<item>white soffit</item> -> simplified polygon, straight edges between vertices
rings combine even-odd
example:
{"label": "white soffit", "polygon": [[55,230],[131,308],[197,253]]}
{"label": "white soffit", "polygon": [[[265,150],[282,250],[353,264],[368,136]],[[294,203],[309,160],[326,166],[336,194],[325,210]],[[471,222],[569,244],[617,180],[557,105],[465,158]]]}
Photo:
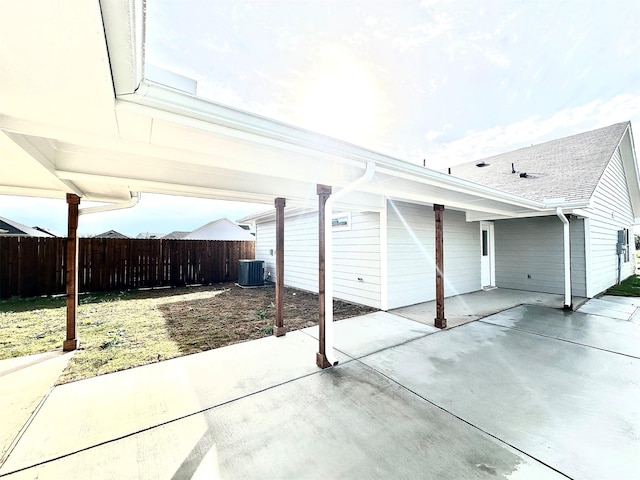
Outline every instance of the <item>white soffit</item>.
{"label": "white soffit", "polygon": [[66,0],[62,2],[55,2],[36,0],[4,1],[0,6],[0,106],[0,115],[73,129],[103,133],[115,133],[115,121],[113,109],[113,88],[100,9],[97,1],[79,0]]}

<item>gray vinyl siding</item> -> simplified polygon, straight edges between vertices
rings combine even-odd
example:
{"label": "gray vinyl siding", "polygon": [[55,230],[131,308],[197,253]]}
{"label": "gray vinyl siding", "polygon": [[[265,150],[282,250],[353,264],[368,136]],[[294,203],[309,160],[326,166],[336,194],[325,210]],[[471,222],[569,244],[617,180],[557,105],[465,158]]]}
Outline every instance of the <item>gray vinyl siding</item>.
{"label": "gray vinyl siding", "polygon": [[[333,232],[334,297],[347,301],[380,308],[380,234],[379,213],[368,213],[353,213],[351,217],[351,229]],[[284,285],[318,293],[318,213],[314,212],[307,214],[285,218],[284,267]],[[275,221],[258,223],[256,241],[256,258],[265,261],[266,272],[270,273],[270,280],[275,282]]]}
{"label": "gray vinyl siding", "polygon": [[570,221],[571,253],[571,273],[572,295],[582,297],[587,297],[586,286],[586,269],[585,246],[585,227],[584,220],[572,217]]}
{"label": "gray vinyl siding", "polygon": [[333,247],[334,291],[337,298],[373,307],[380,308],[381,288],[380,265],[380,215],[376,212],[369,212],[365,213],[353,213],[351,217],[351,229],[333,232]]}
{"label": "gray vinyl siding", "polygon": [[[388,253],[388,287],[389,309],[401,307],[435,299],[435,234],[433,207],[389,200],[387,217]],[[445,276],[445,297],[480,290],[480,227],[478,222],[466,222],[464,213],[445,210],[443,221]]]}
{"label": "gray vinyl siding", "polygon": [[[616,150],[601,179],[592,197],[592,206],[589,210],[591,214],[589,235],[591,247],[590,257],[591,261],[591,292],[592,296],[602,292],[617,282],[618,257],[616,253],[617,231],[626,228],[633,232],[633,226],[634,220],[627,183],[619,150]],[[635,250],[632,236],[630,246],[630,262],[622,264],[622,279],[626,278],[635,272]]]}
{"label": "gray vinyl siding", "polygon": [[[557,216],[517,219],[495,221],[496,269],[496,287],[557,294],[564,294],[564,235],[563,224]],[[570,231],[571,243],[571,273],[572,295],[586,296],[585,268],[584,253],[585,248],[584,235],[584,220],[571,217]]]}
{"label": "gray vinyl siding", "polygon": [[564,293],[563,225],[557,216],[523,219],[500,220],[495,222],[495,255],[496,287],[548,293]]}
{"label": "gray vinyl siding", "polygon": [[276,261],[275,256],[275,247],[276,243],[275,238],[275,222],[274,222],[256,224],[255,258],[255,259],[265,261],[265,277],[267,281],[275,282]]}

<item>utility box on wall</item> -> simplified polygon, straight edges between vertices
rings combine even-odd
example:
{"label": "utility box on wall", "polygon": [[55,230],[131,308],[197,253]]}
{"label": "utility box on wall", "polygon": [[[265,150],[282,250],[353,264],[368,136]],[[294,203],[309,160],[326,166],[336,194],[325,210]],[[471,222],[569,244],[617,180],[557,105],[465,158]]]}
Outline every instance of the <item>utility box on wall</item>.
{"label": "utility box on wall", "polygon": [[264,281],[264,261],[260,260],[239,260],[238,279],[238,284],[242,286],[256,286],[263,285]]}

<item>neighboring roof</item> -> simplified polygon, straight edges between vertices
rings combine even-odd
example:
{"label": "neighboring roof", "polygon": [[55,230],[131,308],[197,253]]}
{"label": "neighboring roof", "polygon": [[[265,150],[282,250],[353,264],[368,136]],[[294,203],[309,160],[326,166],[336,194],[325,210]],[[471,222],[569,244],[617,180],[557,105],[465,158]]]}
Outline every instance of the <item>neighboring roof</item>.
{"label": "neighboring roof", "polygon": [[234,222],[226,218],[222,218],[215,221],[205,224],[184,237],[185,240],[220,240],[255,241],[255,237],[249,232]]}
{"label": "neighboring roof", "polygon": [[58,237],[59,235],[48,229],[42,227],[36,226],[32,227],[36,230],[46,234],[47,235],[53,237]]}
{"label": "neighboring roof", "polygon": [[129,238],[129,237],[114,230],[110,230],[97,235],[94,235],[94,238]]}
{"label": "neighboring roof", "polygon": [[[536,201],[564,198],[565,201],[577,201],[590,199],[605,169],[629,127],[629,121],[513,151],[452,167],[451,175],[481,184],[496,189]],[[516,172],[512,174],[512,164]],[[527,177],[521,177],[525,172]]]}
{"label": "neighboring roof", "polygon": [[0,217],[0,236],[21,236],[44,237],[56,236],[37,227],[32,228],[4,217]]}
{"label": "neighboring roof", "polygon": [[156,239],[165,238],[166,235],[162,233],[144,232],[142,232],[136,236],[136,239]]}
{"label": "neighboring roof", "polygon": [[182,239],[191,233],[192,232],[184,231],[173,231],[161,238],[166,239]]}

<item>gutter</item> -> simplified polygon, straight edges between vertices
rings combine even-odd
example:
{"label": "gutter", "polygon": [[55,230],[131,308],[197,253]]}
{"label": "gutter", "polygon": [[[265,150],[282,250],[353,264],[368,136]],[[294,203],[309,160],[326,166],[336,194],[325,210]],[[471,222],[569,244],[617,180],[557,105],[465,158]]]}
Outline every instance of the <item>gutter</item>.
{"label": "gutter", "polygon": [[556,207],[556,214],[563,224],[563,232],[564,266],[564,310],[572,310],[571,274],[571,261],[570,238],[570,223],[564,214],[562,207]]}
{"label": "gutter", "polygon": [[102,205],[91,207],[83,208],[78,210],[78,215],[90,214],[123,209],[130,208],[136,205],[139,201],[141,196],[139,192],[135,194],[131,193],[131,197],[129,201],[121,203]]}
{"label": "gutter", "polygon": [[325,356],[328,362],[334,366],[338,364],[338,359],[334,356],[333,313],[333,269],[332,246],[332,212],[333,204],[341,197],[354,190],[359,186],[370,181],[373,177],[375,173],[376,167],[374,162],[370,161],[366,165],[365,173],[360,177],[329,197],[325,204],[325,312]]}
{"label": "gutter", "polygon": [[[151,80],[144,79],[134,94],[116,94],[116,109],[120,106],[137,106],[147,115],[154,117],[159,115],[143,111],[149,109],[164,113],[163,118],[176,123],[202,129],[208,132],[225,135],[229,137],[300,153],[303,148],[306,155],[321,156],[330,155],[343,164],[365,163],[374,162],[379,172],[415,181],[419,183],[442,186],[451,190],[467,193],[491,200],[517,206],[535,211],[544,211],[550,207],[543,202],[527,199],[414,164],[356,145],[279,121],[234,108],[225,106],[157,83]],[[185,122],[185,118],[206,123],[200,127],[192,122]]]}

